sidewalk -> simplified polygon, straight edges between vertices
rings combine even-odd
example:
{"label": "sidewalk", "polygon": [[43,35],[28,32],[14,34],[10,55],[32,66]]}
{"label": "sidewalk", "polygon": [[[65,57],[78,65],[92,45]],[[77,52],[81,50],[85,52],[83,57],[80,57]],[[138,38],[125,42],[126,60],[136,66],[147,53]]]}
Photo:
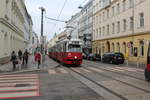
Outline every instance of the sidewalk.
{"label": "sidewalk", "polygon": [[16,67],[17,67],[15,71],[11,70],[13,69],[12,62],[9,62],[5,64],[1,65],[0,66],[0,73],[14,72],[21,71],[34,70],[38,69],[37,68],[34,62],[34,56],[32,55],[29,56],[28,64],[23,66],[22,64],[21,68],[20,70],[19,65],[16,65]]}

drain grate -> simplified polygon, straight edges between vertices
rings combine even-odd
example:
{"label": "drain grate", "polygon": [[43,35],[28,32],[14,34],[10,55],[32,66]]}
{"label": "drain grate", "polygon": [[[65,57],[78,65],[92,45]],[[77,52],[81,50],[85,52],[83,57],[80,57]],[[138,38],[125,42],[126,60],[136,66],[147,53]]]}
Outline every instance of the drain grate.
{"label": "drain grate", "polygon": [[15,87],[24,87],[31,86],[31,84],[16,84]]}

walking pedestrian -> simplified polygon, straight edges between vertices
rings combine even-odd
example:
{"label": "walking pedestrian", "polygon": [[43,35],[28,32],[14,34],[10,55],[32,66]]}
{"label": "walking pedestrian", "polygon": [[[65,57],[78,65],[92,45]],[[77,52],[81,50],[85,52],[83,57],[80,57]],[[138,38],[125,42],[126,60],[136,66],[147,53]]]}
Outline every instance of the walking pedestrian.
{"label": "walking pedestrian", "polygon": [[17,57],[15,51],[13,51],[11,55],[11,61],[13,65],[13,70],[17,69],[16,68],[16,64],[18,64]]}
{"label": "walking pedestrian", "polygon": [[18,51],[18,55],[20,62],[22,59],[22,57],[23,55],[21,50]]}
{"label": "walking pedestrian", "polygon": [[39,51],[35,54],[35,58],[34,56],[35,60],[35,62],[39,64],[37,66],[38,70],[41,63],[41,53]]}
{"label": "walking pedestrian", "polygon": [[23,55],[23,66],[25,63],[28,64],[28,58],[29,54],[27,50],[28,49],[26,49]]}

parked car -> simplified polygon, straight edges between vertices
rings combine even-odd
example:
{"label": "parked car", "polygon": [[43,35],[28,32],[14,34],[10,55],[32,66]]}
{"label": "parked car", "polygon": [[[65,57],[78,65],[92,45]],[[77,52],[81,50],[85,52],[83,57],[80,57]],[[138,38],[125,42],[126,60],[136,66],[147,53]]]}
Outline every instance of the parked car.
{"label": "parked car", "polygon": [[83,59],[87,59],[87,57],[88,55],[84,53],[82,55]]}
{"label": "parked car", "polygon": [[102,58],[102,62],[106,63],[119,64],[123,64],[125,59],[124,60],[124,55],[123,54],[119,52],[114,52],[116,53],[105,53]]}
{"label": "parked car", "polygon": [[97,61],[101,61],[101,56],[98,54],[89,54],[87,57],[88,60]]}

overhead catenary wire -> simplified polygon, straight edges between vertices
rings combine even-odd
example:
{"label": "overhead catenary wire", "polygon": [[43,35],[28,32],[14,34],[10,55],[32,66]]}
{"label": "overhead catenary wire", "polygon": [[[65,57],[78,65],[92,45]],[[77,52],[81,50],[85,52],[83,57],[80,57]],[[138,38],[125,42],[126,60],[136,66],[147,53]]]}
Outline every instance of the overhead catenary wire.
{"label": "overhead catenary wire", "polygon": [[[58,15],[57,19],[55,20],[59,20],[60,17],[63,11],[63,9],[64,9],[67,2],[67,0],[65,0],[61,9],[59,14]],[[56,29],[55,28],[57,24],[56,22],[53,28],[52,26],[52,29]]]}

